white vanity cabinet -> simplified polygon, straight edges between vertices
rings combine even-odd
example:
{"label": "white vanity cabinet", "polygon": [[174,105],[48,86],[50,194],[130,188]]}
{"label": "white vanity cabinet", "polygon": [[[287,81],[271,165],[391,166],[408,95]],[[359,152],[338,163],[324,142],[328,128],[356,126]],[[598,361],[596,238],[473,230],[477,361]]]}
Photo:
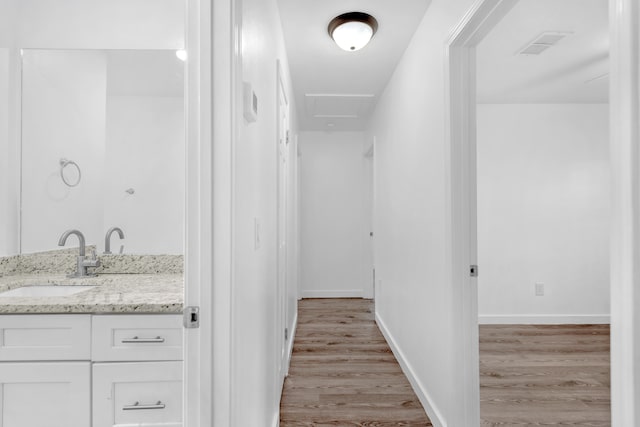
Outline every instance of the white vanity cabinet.
{"label": "white vanity cabinet", "polygon": [[75,315],[39,314],[35,315],[0,315],[0,427],[116,427],[133,426],[144,427],[182,427],[182,315]]}
{"label": "white vanity cabinet", "polygon": [[58,315],[54,316],[34,315],[6,315],[0,317],[0,426],[5,427],[87,427],[91,421],[91,387],[90,332],[91,318],[87,315]]}
{"label": "white vanity cabinet", "polygon": [[182,427],[182,317],[173,315],[107,315],[105,316],[94,316],[92,328],[93,390],[93,427],[121,427],[128,426],[151,427],[157,426],[168,427]]}

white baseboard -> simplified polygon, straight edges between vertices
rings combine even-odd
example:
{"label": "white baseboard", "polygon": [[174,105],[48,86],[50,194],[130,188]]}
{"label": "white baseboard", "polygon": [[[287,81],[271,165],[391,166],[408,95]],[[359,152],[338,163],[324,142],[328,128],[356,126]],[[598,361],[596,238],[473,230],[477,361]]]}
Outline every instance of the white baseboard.
{"label": "white baseboard", "polygon": [[478,323],[487,325],[494,324],[517,324],[534,325],[557,324],[610,324],[610,315],[601,315],[478,315]]}
{"label": "white baseboard", "polygon": [[288,376],[292,355],[295,337],[297,329],[297,324],[298,316],[297,309],[294,317],[293,322],[291,326],[291,332],[289,336],[289,340],[287,352],[287,364],[285,373],[285,377]]}
{"label": "white baseboard", "polygon": [[278,409],[278,413],[275,414],[274,417],[273,421],[271,425],[271,427],[279,427],[280,423],[280,419],[279,408]]}
{"label": "white baseboard", "polygon": [[380,315],[376,311],[375,316],[378,326],[399,363],[403,372],[408,379],[413,389],[425,410],[434,427],[445,427],[444,419],[441,413],[434,403],[426,389],[421,382],[416,376],[410,364],[402,351],[398,346]]}
{"label": "white baseboard", "polygon": [[364,290],[360,289],[355,289],[351,290],[301,290],[301,298],[363,298],[364,294]]}

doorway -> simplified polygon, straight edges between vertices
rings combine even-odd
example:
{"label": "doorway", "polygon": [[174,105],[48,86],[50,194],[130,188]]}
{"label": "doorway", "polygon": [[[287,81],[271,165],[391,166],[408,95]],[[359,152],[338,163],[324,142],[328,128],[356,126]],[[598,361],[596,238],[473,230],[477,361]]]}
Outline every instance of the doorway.
{"label": "doorway", "polygon": [[[478,262],[477,243],[477,209],[478,203],[475,183],[477,175],[476,162],[477,158],[476,143],[476,47],[495,26],[517,3],[510,0],[487,0],[477,2],[457,28],[447,44],[449,57],[447,75],[449,79],[449,90],[448,97],[450,112],[448,126],[450,147],[448,176],[450,193],[451,235],[452,240],[450,274],[461,308],[454,320],[459,341],[460,356],[458,361],[464,368],[458,378],[460,387],[466,390],[464,401],[464,425],[477,425],[480,418],[478,371],[478,340],[477,331],[478,307],[477,278],[473,273]],[[626,27],[622,25],[621,12],[617,12],[612,21],[612,53],[616,48],[616,32],[623,32]],[[612,297],[616,297],[616,262],[612,262]],[[625,142],[623,138],[617,138],[612,124],[612,145],[614,149]],[[617,100],[614,95],[611,100],[613,108],[612,123],[621,118],[615,114]],[[620,166],[619,160],[612,158],[611,166],[614,171]],[[614,197],[614,209],[620,209],[620,197]],[[612,311],[615,332],[616,306],[613,300]],[[614,339],[612,358],[615,367],[615,345],[618,340]],[[621,94],[612,82],[612,95]],[[612,70],[611,79],[614,83],[619,76]],[[620,243],[614,234],[612,241],[615,247]],[[612,187],[623,182],[614,180]],[[613,411],[615,420],[615,392]],[[617,381],[614,368],[613,380]],[[615,23],[620,24],[621,28],[616,28]],[[482,265],[479,272],[482,276]]]}
{"label": "doorway", "polygon": [[[481,419],[485,423],[577,423],[587,421],[610,424],[609,349],[609,250],[610,194],[608,75],[608,5],[606,0],[572,1],[519,0],[476,47],[476,163],[478,263],[481,271],[478,278]],[[582,388],[589,383],[589,398],[585,399]],[[550,393],[561,388],[563,393]]]}

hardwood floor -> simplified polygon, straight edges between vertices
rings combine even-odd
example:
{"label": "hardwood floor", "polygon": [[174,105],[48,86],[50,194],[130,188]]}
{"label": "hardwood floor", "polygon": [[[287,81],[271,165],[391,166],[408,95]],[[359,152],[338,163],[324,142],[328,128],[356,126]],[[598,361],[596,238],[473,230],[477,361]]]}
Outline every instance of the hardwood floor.
{"label": "hardwood floor", "polygon": [[298,324],[289,374],[285,382],[281,406],[281,427],[308,426],[324,427],[331,426],[365,426],[369,427],[400,426],[432,426],[374,320],[372,301],[359,299],[309,299],[300,301]]}
{"label": "hardwood floor", "polygon": [[480,357],[481,417],[483,426],[610,426],[610,378],[609,325],[552,325],[546,326],[502,325],[481,325],[480,330]]}
{"label": "hardwood floor", "polygon": [[[310,299],[300,301],[298,325],[289,375],[285,382],[281,406],[281,427],[376,426],[432,426],[374,321],[373,306],[371,300],[351,299]],[[480,329],[481,426],[610,426],[610,382],[609,327],[605,325],[565,325],[535,326],[513,325],[482,325]]]}

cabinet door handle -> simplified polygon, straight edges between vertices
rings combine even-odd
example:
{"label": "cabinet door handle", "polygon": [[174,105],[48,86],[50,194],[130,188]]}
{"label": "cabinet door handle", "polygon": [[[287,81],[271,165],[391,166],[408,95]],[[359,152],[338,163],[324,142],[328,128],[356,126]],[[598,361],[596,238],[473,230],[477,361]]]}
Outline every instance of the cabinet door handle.
{"label": "cabinet door handle", "polygon": [[132,405],[123,406],[122,410],[146,410],[165,409],[166,404],[164,404],[160,401],[156,402],[158,403],[152,404],[141,404],[138,402],[136,402]]}
{"label": "cabinet door handle", "polygon": [[165,338],[158,336],[154,338],[141,338],[137,336],[132,337],[134,338],[126,338],[121,340],[122,343],[161,343],[165,342]]}

